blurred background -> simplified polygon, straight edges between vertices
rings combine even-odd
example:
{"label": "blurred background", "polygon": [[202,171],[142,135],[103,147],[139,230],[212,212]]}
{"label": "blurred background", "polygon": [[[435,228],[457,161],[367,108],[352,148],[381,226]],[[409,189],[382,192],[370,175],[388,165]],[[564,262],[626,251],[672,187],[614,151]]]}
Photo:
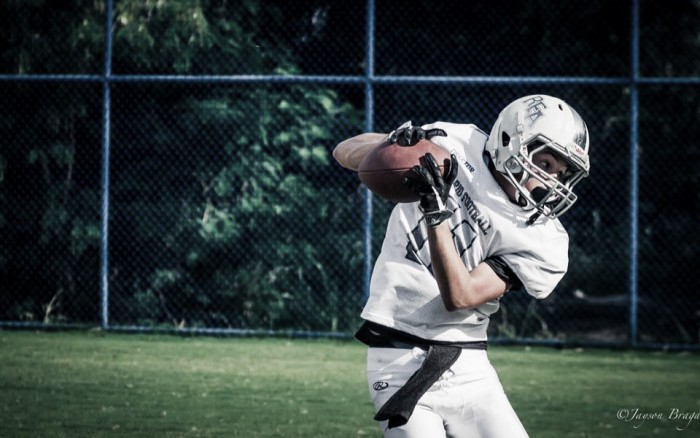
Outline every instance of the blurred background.
{"label": "blurred background", "polygon": [[365,131],[387,132],[407,120],[422,124],[438,120],[476,124],[488,133],[501,108],[523,94],[544,93],[564,98],[587,120],[591,137],[592,175],[577,186],[579,204],[561,218],[571,237],[569,273],[549,298],[535,302],[525,292],[507,293],[489,328],[492,341],[503,342],[696,348],[700,345],[700,302],[692,284],[700,256],[700,0],[536,0],[402,1],[270,0],[0,0],[0,327],[63,328],[96,326],[111,330],[350,337],[358,326],[372,264],[378,252],[391,204],[368,194],[355,174],[339,167],[330,156],[336,143]]}

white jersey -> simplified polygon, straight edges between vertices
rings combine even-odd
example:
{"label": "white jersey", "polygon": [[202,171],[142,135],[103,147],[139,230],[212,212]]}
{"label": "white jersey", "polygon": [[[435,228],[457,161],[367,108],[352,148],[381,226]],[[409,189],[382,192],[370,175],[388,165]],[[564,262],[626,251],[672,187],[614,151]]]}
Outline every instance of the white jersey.
{"label": "white jersey", "polygon": [[[440,128],[447,132],[447,137],[435,136],[430,140],[455,154],[459,163],[459,172],[451,192],[449,207],[455,212],[450,221],[454,242],[463,262],[470,271],[490,256],[500,256],[514,272],[528,293],[538,299],[548,296],[566,272],[568,264],[568,236],[558,220],[539,218],[531,227],[525,224],[535,210],[526,210],[510,201],[489,170],[485,153],[486,134],[473,125],[437,122],[423,129]],[[369,298],[361,315],[364,319],[430,340],[454,342],[486,341],[489,318],[499,309],[499,299],[493,300],[471,309],[448,312],[444,305],[435,279],[432,273],[426,227],[417,203],[404,203],[396,205],[390,217],[384,241],[372,275]]]}

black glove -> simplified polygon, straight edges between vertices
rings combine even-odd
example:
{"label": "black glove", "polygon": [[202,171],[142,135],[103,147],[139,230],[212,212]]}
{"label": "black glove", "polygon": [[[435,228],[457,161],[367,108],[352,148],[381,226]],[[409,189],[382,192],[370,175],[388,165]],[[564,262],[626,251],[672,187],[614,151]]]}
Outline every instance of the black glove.
{"label": "black glove", "polygon": [[436,128],[425,130],[418,126],[413,127],[411,121],[407,121],[388,135],[387,140],[390,144],[396,143],[401,146],[408,147],[413,146],[423,139],[429,139],[435,136],[447,136],[447,133],[443,129]]}
{"label": "black glove", "polygon": [[456,156],[452,153],[449,167],[445,167],[445,176],[442,175],[438,164],[432,154],[428,153],[424,156],[426,166],[415,165],[409,172],[409,175],[404,178],[403,182],[412,188],[416,194],[420,195],[420,202],[419,207],[423,214],[426,221],[427,225],[434,228],[452,216],[453,212],[447,208],[447,201],[450,190],[458,174],[458,169]]}

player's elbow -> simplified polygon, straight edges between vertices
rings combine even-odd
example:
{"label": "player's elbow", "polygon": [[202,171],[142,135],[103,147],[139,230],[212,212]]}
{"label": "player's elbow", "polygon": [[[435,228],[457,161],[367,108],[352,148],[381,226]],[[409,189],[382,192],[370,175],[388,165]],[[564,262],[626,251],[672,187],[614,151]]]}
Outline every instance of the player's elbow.
{"label": "player's elbow", "polygon": [[447,301],[445,301],[444,304],[445,305],[445,309],[449,312],[455,312],[455,311],[467,309],[469,307],[462,307],[462,305],[455,303]]}
{"label": "player's elbow", "polygon": [[444,305],[448,312],[452,312],[462,310],[466,310],[475,308],[485,303],[502,295],[504,291],[493,291],[481,289],[475,284],[456,289],[447,288],[446,293],[441,293]]}
{"label": "player's elbow", "polygon": [[334,148],[332,152],[333,157],[342,167],[349,168],[349,165],[347,157],[348,153],[344,145],[341,143]]}
{"label": "player's elbow", "polygon": [[455,311],[471,309],[479,305],[481,303],[477,303],[469,297],[461,295],[455,296],[443,296],[443,301],[445,308],[448,312],[455,312]]}
{"label": "player's elbow", "polygon": [[466,303],[459,303],[445,302],[445,309],[449,312],[453,312],[463,310],[467,310],[475,307],[477,306],[472,304]]}

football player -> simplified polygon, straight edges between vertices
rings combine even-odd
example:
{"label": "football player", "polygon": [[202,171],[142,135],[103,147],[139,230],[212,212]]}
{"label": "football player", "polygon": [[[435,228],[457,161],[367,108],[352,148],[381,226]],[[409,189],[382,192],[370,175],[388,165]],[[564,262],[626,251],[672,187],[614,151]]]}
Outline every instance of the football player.
{"label": "football player", "polygon": [[489,318],[499,309],[499,300],[508,290],[523,289],[538,300],[548,296],[566,272],[568,263],[568,235],[557,218],[577,201],[572,188],[589,173],[588,130],[581,116],[563,100],[542,94],[519,98],[503,109],[488,135],[474,125],[438,122],[420,127],[406,123],[389,134],[365,133],[338,143],[332,154],[342,166],[356,171],[363,157],[374,147],[386,141],[409,148],[425,137],[451,153],[451,162],[442,173],[431,154],[425,156],[425,165],[413,167],[405,181],[420,197],[420,202],[396,204],[389,219],[384,241],[372,274],[369,297],[360,317],[365,321],[355,336],[368,346],[367,379],[379,421],[386,437],[520,437],[528,435],[510,404],[486,353]]}

